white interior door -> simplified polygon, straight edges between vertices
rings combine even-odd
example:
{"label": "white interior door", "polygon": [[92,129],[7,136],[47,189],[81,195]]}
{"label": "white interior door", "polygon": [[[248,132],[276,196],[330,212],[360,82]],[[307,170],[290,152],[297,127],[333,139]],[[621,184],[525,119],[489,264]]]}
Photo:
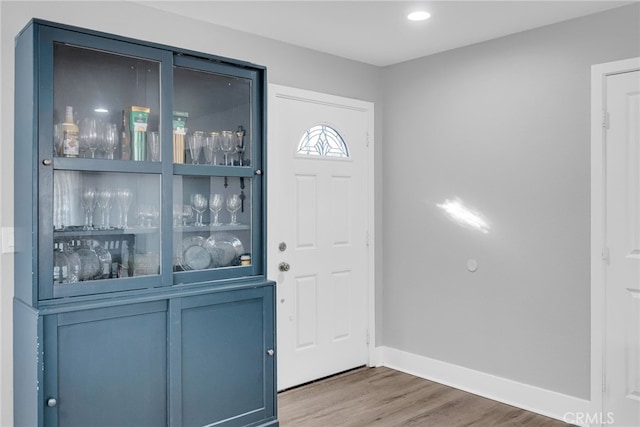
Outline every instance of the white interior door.
{"label": "white interior door", "polygon": [[278,86],[270,85],[269,105],[268,184],[269,188],[268,229],[268,274],[277,284],[278,386],[280,390],[368,363],[368,321],[373,292],[370,273],[368,235],[373,225],[369,223],[373,205],[372,188],[369,181],[370,154],[368,144],[372,134],[373,107],[370,103]]}
{"label": "white interior door", "polygon": [[605,382],[604,411],[616,426],[640,426],[640,70],[606,76],[606,110],[608,114],[608,125],[605,142],[605,246],[608,250],[609,261],[604,273],[606,302],[605,307]]}

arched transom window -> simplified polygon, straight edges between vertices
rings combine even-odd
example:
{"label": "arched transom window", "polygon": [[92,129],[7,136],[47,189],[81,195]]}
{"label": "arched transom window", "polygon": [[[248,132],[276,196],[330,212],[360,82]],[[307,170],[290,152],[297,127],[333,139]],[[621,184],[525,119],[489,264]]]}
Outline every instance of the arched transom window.
{"label": "arched transom window", "polygon": [[334,157],[349,158],[348,146],[338,132],[333,128],[327,125],[317,125],[307,130],[302,137],[298,146],[297,153],[303,155],[315,156]]}

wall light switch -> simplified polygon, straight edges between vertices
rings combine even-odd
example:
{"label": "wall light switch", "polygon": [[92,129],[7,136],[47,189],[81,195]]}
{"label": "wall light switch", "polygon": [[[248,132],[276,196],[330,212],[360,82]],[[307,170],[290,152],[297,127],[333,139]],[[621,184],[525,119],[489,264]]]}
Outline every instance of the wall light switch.
{"label": "wall light switch", "polygon": [[15,253],[14,234],[14,227],[2,227],[1,231],[2,237],[2,253]]}

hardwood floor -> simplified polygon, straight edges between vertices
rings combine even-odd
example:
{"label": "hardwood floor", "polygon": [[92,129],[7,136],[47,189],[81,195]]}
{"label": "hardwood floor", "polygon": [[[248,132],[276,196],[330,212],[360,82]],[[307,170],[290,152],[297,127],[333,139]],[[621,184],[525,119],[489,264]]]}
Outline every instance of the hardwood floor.
{"label": "hardwood floor", "polygon": [[387,368],[368,368],[364,367],[283,392],[278,395],[279,418],[281,427],[353,427],[366,426],[393,427],[397,426],[444,427],[479,426],[486,427],[560,427],[568,424],[533,413]]}

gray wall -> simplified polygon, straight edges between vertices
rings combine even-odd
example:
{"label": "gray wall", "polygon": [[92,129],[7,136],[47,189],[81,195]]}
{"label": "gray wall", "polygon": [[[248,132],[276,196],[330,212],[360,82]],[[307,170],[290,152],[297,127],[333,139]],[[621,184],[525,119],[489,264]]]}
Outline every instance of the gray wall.
{"label": "gray wall", "polygon": [[[581,398],[589,398],[590,324],[590,65],[640,55],[640,10],[637,4],[384,68],[384,121],[382,154],[385,168],[383,222],[384,258],[383,345]],[[491,227],[486,234],[457,225],[436,205],[457,197],[483,215]],[[469,258],[477,259],[480,268],[473,274],[465,268]]]}
{"label": "gray wall", "polygon": [[[380,135],[382,122],[377,106],[381,101],[379,77],[381,73],[379,68],[209,24],[168,14],[139,4],[115,1],[101,2],[55,2],[16,2],[0,0],[1,59],[0,144],[2,150],[0,157],[0,217],[0,226],[13,226],[13,160],[14,38],[29,20],[34,17],[150,41],[243,60],[267,66],[268,82],[370,101],[376,103],[376,135]],[[11,302],[13,295],[13,255],[0,254],[0,426],[12,426],[12,313]],[[382,262],[376,265],[378,278],[382,278]],[[380,220],[376,225],[377,235],[382,236]],[[379,197],[376,209],[381,219],[381,203]],[[382,170],[381,158],[375,159],[378,170]],[[381,188],[380,176],[375,186]]]}

